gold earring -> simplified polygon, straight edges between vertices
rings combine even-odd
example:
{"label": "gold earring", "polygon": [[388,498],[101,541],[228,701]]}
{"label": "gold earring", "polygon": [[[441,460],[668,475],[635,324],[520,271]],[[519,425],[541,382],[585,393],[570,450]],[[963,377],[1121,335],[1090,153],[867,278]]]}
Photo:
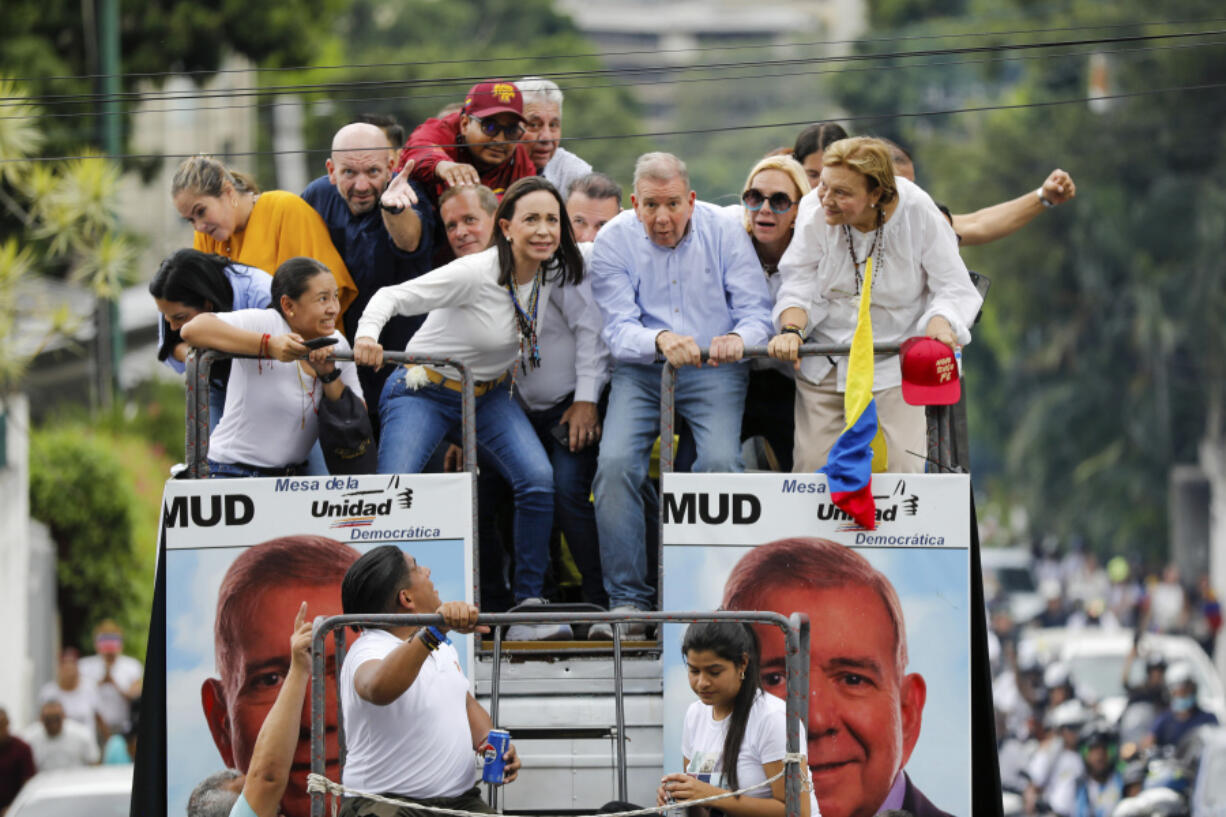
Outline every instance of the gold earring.
{"label": "gold earring", "polygon": [[745,672],[743,671],[741,671],[740,676],[740,680],[742,680],[742,682],[745,678]]}

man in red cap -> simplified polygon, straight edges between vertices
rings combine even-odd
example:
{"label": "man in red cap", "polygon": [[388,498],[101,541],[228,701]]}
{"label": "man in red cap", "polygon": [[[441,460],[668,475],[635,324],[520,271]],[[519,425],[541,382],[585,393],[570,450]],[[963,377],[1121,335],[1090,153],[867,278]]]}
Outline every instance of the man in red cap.
{"label": "man in red cap", "polygon": [[512,81],[496,80],[478,83],[469,92],[460,111],[428,120],[413,131],[399,159],[397,170],[411,159],[414,163],[410,178],[428,188],[435,200],[446,188],[467,184],[485,184],[500,198],[504,190],[517,179],[536,175],[537,171],[523,142],[524,123],[522,94]]}

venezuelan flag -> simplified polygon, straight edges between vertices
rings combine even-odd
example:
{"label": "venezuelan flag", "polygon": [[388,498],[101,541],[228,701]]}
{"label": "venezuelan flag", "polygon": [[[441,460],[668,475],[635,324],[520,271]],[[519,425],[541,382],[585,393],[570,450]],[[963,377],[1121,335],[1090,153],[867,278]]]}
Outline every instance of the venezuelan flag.
{"label": "venezuelan flag", "polygon": [[871,473],[885,469],[885,447],[878,425],[877,410],[873,396],[874,357],[872,328],[870,315],[873,257],[867,260],[861,291],[857,323],[850,350],[844,402],[846,426],[831,450],[827,463],[819,472],[826,475],[834,504],[849,514],[861,527],[871,530],[876,526],[876,509],[871,487]]}

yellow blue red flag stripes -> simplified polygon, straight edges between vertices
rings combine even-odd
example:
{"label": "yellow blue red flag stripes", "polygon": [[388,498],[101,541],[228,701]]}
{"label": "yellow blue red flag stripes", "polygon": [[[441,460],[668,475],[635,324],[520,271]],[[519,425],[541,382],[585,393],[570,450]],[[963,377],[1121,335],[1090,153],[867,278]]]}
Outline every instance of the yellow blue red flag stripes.
{"label": "yellow blue red flag stripes", "polygon": [[866,529],[876,529],[876,510],[871,488],[871,478],[875,459],[883,465],[876,405],[872,394],[874,367],[873,339],[870,313],[873,266],[873,257],[867,260],[861,291],[857,323],[850,350],[845,389],[844,407],[846,426],[832,448],[827,464],[819,471],[826,474],[833,502]]}

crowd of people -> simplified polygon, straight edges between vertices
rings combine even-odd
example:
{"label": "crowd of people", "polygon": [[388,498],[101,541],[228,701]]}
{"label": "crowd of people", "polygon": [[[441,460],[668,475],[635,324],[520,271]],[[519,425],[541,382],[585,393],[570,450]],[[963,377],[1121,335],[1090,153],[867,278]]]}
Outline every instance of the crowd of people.
{"label": "crowd of people", "polygon": [[[262,191],[254,180],[208,156],[186,160],[173,178],[173,204],[196,231],[194,248],[173,254],[150,287],[164,318],[159,357],[178,370],[190,345],[247,356],[214,373],[210,404],[209,472],[216,477],[327,473],[334,416],[355,405],[370,418],[369,444],[351,442],[355,468],[405,473],[459,468],[460,379],[447,365],[385,366],[384,351],[462,363],[476,380],[477,465],[481,501],[505,494],[507,511],[482,517],[481,594],[485,610],[540,604],[554,593],[561,540],[582,577],[581,600],[618,611],[652,609],[656,595],[647,549],[657,496],[647,474],[658,429],[661,366],[665,360],[677,369],[676,404],[682,423],[678,468],[718,472],[743,471],[742,439],[762,436],[768,467],[809,472],[822,465],[844,424],[845,359],[798,356],[802,342],[849,344],[869,258],[875,340],[888,345],[923,335],[952,346],[966,344],[982,301],[958,252],[959,240],[987,241],[1007,234],[1076,193],[1069,174],[1055,170],[1036,191],[970,215],[951,215],[914,183],[914,165],[900,146],[825,123],[804,129],[794,144],[751,165],[738,205],[718,206],[697,200],[683,158],[658,151],[637,158],[627,211],[620,185],[562,146],[563,94],[551,80],[478,82],[463,99],[408,133],[387,117],[364,116],[335,133],[325,171],[302,192]],[[892,472],[924,471],[924,409],[903,400],[897,356],[878,358],[873,388]],[[567,628],[521,627],[510,635],[523,639],[570,638]],[[741,360],[748,347],[768,347],[770,359]],[[642,635],[641,625],[625,624],[625,636]],[[332,358],[351,349],[355,365]],[[594,627],[592,638],[609,638],[608,628]]]}
{"label": "crowd of people", "polygon": [[[1001,589],[989,603],[993,693],[1002,784],[1019,814],[1071,817],[1123,817],[1142,814],[1187,815],[1190,809],[1205,740],[1201,727],[1217,727],[1220,704],[1205,701],[1206,668],[1222,621],[1220,606],[1205,576],[1193,585],[1182,582],[1176,565],[1146,572],[1119,555],[1100,565],[1094,554],[1077,550],[1066,554],[1050,544],[1036,549],[1033,573],[1045,606],[1032,618],[1021,622],[1012,613],[1009,593]],[[1106,654],[1080,663],[1066,643],[1102,643],[1112,636],[1127,642],[1121,665]],[[1180,640],[1162,640],[1151,635],[1184,637]]]}
{"label": "crowd of people", "polygon": [[38,719],[22,728],[15,729],[6,710],[0,707],[0,816],[4,813],[26,782],[38,772],[68,769],[99,764],[130,763],[134,757],[143,668],[139,660],[123,654],[123,630],[109,619],[99,623],[94,632],[94,654],[82,657],[75,648],[65,648],[60,655],[55,678],[38,689]]}

